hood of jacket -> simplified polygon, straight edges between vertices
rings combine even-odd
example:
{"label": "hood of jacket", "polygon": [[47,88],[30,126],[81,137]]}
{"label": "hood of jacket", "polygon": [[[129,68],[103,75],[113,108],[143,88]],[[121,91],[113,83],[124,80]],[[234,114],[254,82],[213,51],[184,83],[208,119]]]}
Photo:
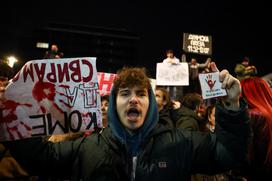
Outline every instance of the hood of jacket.
{"label": "hood of jacket", "polygon": [[116,95],[114,95],[114,90],[115,88],[113,86],[110,96],[110,98],[108,110],[108,120],[109,126],[113,134],[121,143],[125,145],[128,151],[128,153],[132,155],[132,156],[136,155],[140,148],[140,144],[148,137],[156,125],[159,119],[159,115],[155,98],[155,97],[153,92],[151,88],[148,92],[149,96],[149,105],[146,117],[142,126],[138,129],[134,135],[130,135],[122,124],[118,116],[116,108]]}

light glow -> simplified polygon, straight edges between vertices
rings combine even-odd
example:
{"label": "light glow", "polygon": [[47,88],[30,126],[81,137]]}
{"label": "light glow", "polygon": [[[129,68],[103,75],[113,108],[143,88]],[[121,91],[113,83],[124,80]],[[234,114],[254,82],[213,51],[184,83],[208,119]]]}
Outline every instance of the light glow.
{"label": "light glow", "polygon": [[12,69],[14,65],[14,64],[19,61],[13,56],[11,56],[7,58],[8,60],[8,64]]}

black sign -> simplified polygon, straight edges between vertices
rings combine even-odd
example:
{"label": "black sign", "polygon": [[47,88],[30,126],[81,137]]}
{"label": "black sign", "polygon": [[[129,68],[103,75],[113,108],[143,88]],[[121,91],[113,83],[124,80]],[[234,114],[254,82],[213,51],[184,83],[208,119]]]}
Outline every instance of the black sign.
{"label": "black sign", "polygon": [[183,49],[185,52],[192,53],[200,54],[205,55],[211,55],[212,53],[212,38],[211,36],[201,35],[185,33],[183,35]]}

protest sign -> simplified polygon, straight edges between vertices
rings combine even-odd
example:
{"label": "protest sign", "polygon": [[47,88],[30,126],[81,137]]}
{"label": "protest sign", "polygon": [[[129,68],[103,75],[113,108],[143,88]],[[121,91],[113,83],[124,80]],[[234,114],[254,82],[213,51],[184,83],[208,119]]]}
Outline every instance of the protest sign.
{"label": "protest sign", "polygon": [[227,94],[226,90],[221,88],[222,83],[219,80],[219,72],[213,72],[215,73],[211,73],[199,74],[199,79],[201,87],[202,95],[203,99],[206,99],[216,97],[226,96]]}
{"label": "protest sign", "polygon": [[27,62],[11,81],[5,92],[5,98],[7,99],[4,103],[4,108],[2,111],[0,122],[0,141],[21,139],[30,137],[65,133],[70,132],[76,132],[88,130],[92,130],[96,127],[102,127],[102,120],[100,106],[100,99],[96,65],[96,58],[87,57],[81,58],[69,58],[57,59],[35,60]]}
{"label": "protest sign", "polygon": [[111,89],[113,85],[114,77],[115,79],[116,74],[110,73],[98,72],[98,79],[99,85],[100,95],[102,96],[111,94],[110,93]]}
{"label": "protest sign", "polygon": [[172,65],[174,64],[157,63],[156,76],[156,85],[169,86],[178,86],[189,85],[189,76],[188,63],[183,63],[183,62],[178,64]]}
{"label": "protest sign", "polygon": [[183,49],[185,52],[192,53],[200,54],[205,55],[212,55],[212,38],[211,36],[203,35],[192,34],[188,33],[184,33],[183,36]]}

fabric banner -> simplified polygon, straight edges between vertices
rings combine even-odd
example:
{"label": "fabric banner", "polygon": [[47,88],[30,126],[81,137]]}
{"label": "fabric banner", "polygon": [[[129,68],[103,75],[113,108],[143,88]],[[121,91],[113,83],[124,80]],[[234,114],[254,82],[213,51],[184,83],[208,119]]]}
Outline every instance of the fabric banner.
{"label": "fabric banner", "polygon": [[12,81],[7,87],[5,94],[6,101],[0,115],[0,141],[21,139],[36,136],[40,136],[65,133],[70,132],[76,132],[88,130],[92,130],[96,127],[102,127],[102,118],[100,108],[100,99],[95,57],[83,57],[79,58],[67,58],[57,59],[35,60],[27,62],[12,80]]}
{"label": "fabric banner", "polygon": [[115,79],[116,74],[110,73],[98,72],[97,77],[98,75],[99,88],[101,97],[102,96],[111,94],[110,93],[111,89],[113,85],[114,77]]}

